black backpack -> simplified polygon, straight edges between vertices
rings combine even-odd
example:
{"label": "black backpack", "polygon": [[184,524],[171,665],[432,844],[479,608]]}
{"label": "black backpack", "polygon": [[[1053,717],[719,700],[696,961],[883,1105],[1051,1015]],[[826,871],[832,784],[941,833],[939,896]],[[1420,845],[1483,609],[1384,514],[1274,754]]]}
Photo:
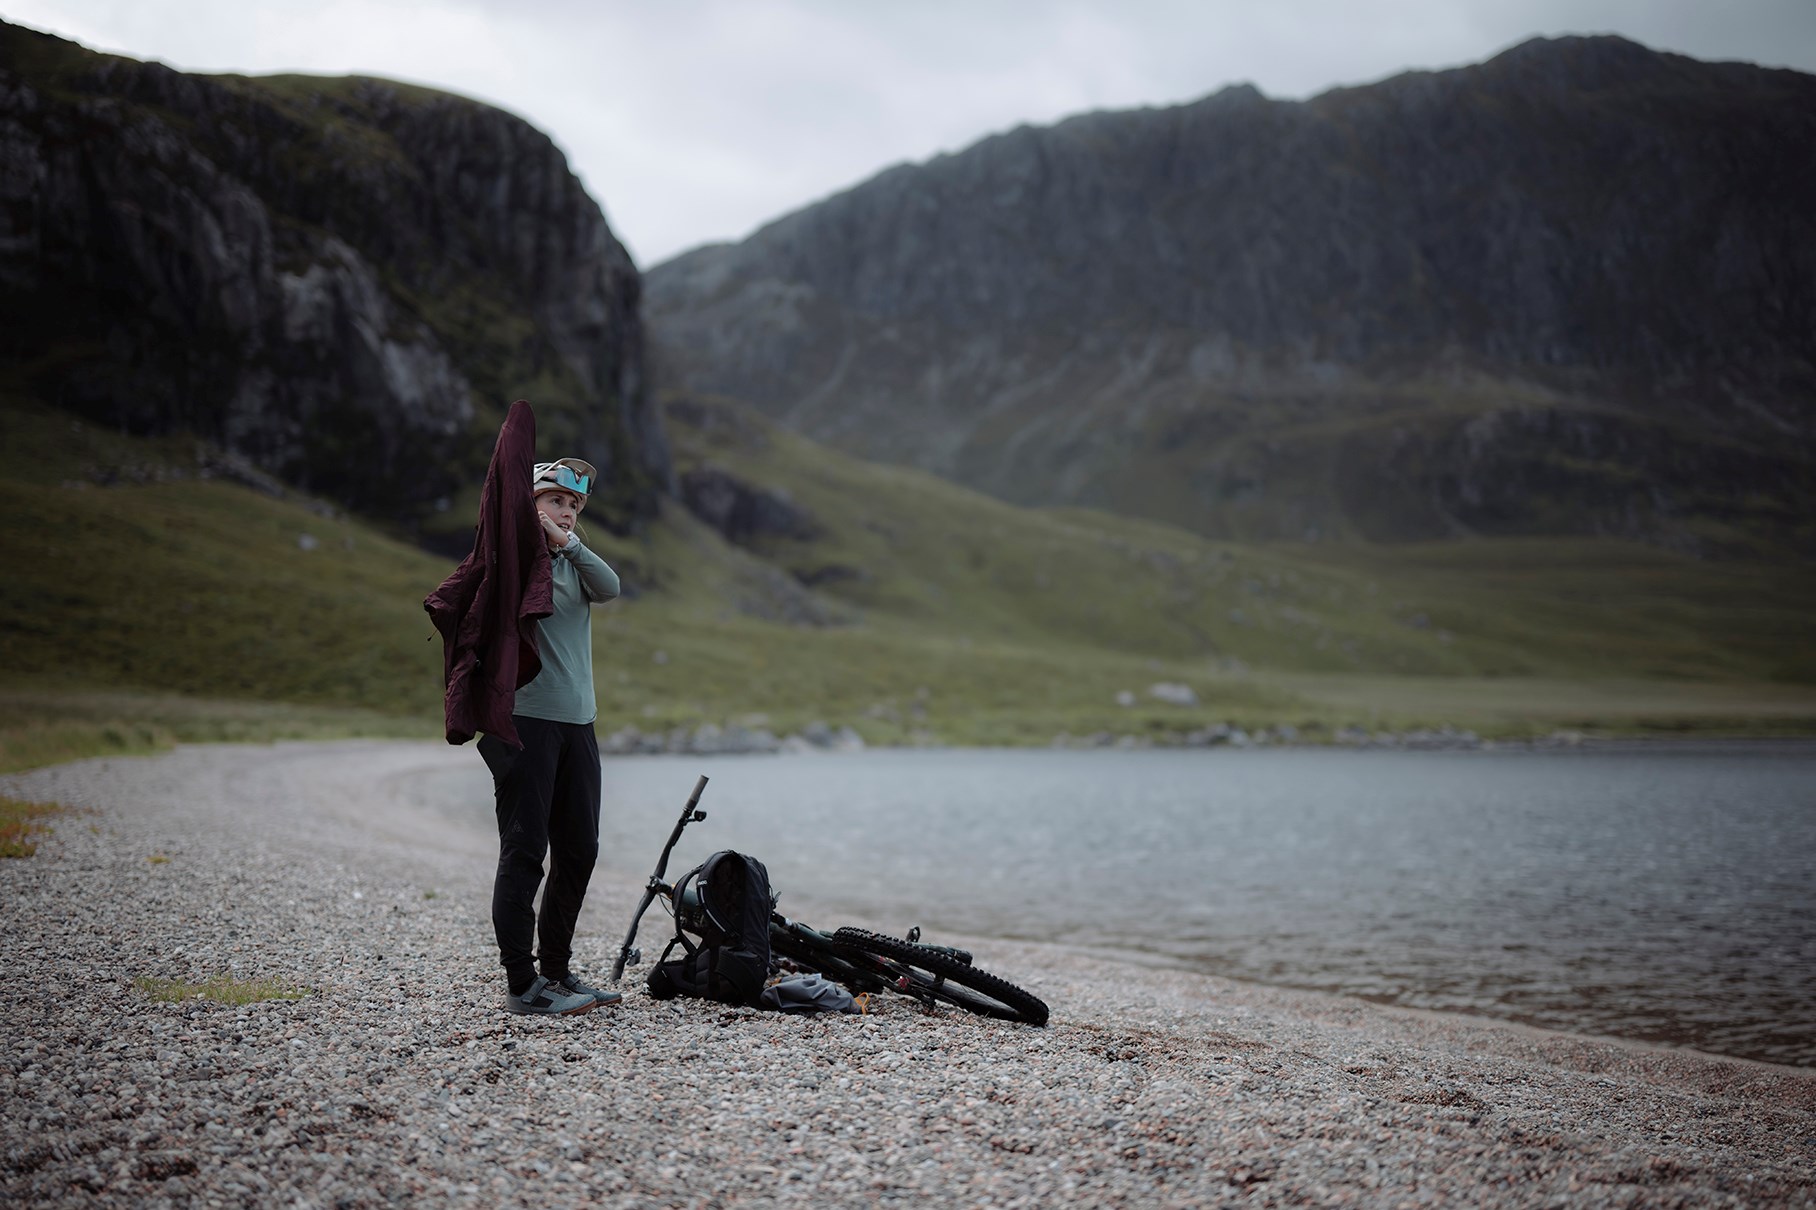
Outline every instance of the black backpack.
{"label": "black backpack", "polygon": [[[674,899],[677,933],[646,980],[650,994],[659,1000],[683,994],[741,1005],[756,1005],[767,981],[770,966],[769,921],[774,903],[765,866],[757,859],[729,850],[715,853],[675,884]],[[684,957],[669,959],[677,945],[685,951]]]}

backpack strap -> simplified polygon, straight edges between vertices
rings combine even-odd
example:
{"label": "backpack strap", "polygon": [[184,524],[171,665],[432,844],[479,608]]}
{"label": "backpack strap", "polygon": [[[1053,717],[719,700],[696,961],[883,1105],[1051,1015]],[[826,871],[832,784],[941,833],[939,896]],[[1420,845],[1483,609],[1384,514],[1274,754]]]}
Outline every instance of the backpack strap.
{"label": "backpack strap", "polygon": [[714,879],[721,863],[738,855],[728,850],[721,850],[709,856],[705,862],[692,873],[696,875],[701,908],[709,923],[721,933],[729,935],[733,933],[721,915],[724,905],[715,903],[715,897],[709,890],[714,884]]}
{"label": "backpack strap", "polygon": [[703,888],[705,884],[703,875],[708,867],[704,864],[687,872],[676,885],[673,895],[677,904],[675,915],[675,935],[664,952],[665,957],[678,943],[690,958],[697,954],[699,949],[689,938],[683,926],[678,902],[685,896],[690,881],[695,886],[696,894],[701,897],[704,906]]}

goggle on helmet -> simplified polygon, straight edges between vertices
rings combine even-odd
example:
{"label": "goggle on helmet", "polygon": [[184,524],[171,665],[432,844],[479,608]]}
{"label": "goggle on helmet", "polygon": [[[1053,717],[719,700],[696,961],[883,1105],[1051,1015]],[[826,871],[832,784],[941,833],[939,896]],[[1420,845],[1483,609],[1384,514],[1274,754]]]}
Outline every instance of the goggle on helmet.
{"label": "goggle on helmet", "polygon": [[590,494],[590,489],[596,478],[595,468],[589,463],[577,458],[566,458],[553,462],[536,464],[533,468],[532,481],[532,493],[553,488],[558,488],[574,492],[582,498],[583,503]]}

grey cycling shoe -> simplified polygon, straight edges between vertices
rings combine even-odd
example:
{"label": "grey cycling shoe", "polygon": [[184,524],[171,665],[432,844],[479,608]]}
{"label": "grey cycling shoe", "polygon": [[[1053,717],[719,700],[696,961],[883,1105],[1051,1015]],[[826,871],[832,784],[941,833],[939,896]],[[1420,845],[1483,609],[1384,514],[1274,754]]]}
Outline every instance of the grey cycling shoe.
{"label": "grey cycling shoe", "polygon": [[591,1011],[596,1002],[592,996],[575,994],[539,975],[521,995],[506,993],[506,1007],[510,1013],[522,1015],[575,1015]]}
{"label": "grey cycling shoe", "polygon": [[591,997],[596,1004],[605,1005],[615,1004],[622,1000],[621,993],[599,989],[587,984],[571,972],[552,982],[551,987],[568,994]]}

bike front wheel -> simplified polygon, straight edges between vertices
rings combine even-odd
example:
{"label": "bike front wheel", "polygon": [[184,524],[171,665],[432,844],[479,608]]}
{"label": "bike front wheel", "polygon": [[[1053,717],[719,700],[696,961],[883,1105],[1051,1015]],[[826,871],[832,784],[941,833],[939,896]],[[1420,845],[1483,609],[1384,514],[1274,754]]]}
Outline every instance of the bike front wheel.
{"label": "bike front wheel", "polygon": [[887,971],[893,989],[918,998],[939,1000],[981,1015],[1044,1027],[1050,1014],[1047,1005],[1037,997],[1007,981],[961,961],[946,952],[861,929],[845,927],[832,934],[835,945],[856,957],[861,956]]}

